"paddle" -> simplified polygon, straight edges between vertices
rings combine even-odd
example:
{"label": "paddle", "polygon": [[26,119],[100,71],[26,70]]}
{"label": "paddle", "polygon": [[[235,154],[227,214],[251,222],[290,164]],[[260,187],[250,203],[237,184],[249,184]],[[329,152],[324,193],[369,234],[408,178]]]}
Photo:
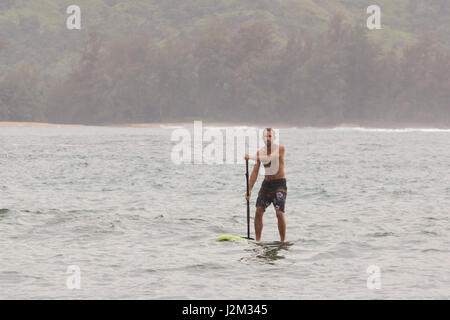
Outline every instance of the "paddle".
{"label": "paddle", "polygon": [[[247,235],[246,239],[253,240],[255,240],[254,239],[250,237],[250,206],[249,199],[247,199]],[[246,159],[246,181],[247,193],[247,197],[249,194],[249,172],[248,163],[248,159]]]}

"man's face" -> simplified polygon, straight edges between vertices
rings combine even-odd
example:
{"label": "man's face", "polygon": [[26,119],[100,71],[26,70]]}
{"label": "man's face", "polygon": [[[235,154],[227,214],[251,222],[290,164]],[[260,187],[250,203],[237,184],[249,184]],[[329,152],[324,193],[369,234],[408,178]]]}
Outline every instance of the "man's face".
{"label": "man's face", "polygon": [[271,130],[265,130],[263,134],[263,138],[264,142],[267,146],[270,146],[272,144],[274,137],[274,132]]}

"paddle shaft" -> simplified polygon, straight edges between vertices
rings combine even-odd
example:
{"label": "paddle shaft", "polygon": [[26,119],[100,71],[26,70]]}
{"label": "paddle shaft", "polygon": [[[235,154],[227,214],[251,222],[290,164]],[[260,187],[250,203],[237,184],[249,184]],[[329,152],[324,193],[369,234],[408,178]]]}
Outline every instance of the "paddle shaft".
{"label": "paddle shaft", "polygon": [[[250,239],[250,208],[249,199],[247,199],[247,238]],[[246,159],[246,179],[247,193],[247,197],[249,194],[249,176],[248,159]]]}

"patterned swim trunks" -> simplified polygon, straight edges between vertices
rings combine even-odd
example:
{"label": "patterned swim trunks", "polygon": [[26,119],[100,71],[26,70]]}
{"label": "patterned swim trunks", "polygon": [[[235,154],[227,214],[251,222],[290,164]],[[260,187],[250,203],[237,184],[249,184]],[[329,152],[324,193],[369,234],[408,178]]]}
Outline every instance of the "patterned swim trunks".
{"label": "patterned swim trunks", "polygon": [[258,196],[256,203],[256,207],[260,206],[264,207],[264,211],[272,202],[276,210],[284,212],[285,208],[285,203],[287,195],[287,190],[286,179],[282,179],[270,180],[264,180],[259,191]]}

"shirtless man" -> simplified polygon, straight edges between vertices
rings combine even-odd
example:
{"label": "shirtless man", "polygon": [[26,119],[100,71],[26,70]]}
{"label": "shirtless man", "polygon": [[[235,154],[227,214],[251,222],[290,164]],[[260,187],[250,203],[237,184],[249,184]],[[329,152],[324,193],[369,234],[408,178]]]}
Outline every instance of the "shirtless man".
{"label": "shirtless man", "polygon": [[263,135],[265,146],[258,151],[256,156],[245,155],[245,159],[257,160],[250,177],[249,188],[249,194],[245,196],[248,201],[250,197],[252,189],[257,179],[261,163],[263,163],[265,170],[265,178],[259,191],[256,203],[256,212],[254,221],[256,241],[260,241],[263,227],[263,214],[267,208],[272,202],[275,208],[278,221],[278,228],[281,242],[285,242],[286,230],[286,223],[284,215],[285,209],[285,202],[287,194],[287,189],[284,169],[285,149],[283,146],[273,144],[275,133],[271,128],[265,128]]}

